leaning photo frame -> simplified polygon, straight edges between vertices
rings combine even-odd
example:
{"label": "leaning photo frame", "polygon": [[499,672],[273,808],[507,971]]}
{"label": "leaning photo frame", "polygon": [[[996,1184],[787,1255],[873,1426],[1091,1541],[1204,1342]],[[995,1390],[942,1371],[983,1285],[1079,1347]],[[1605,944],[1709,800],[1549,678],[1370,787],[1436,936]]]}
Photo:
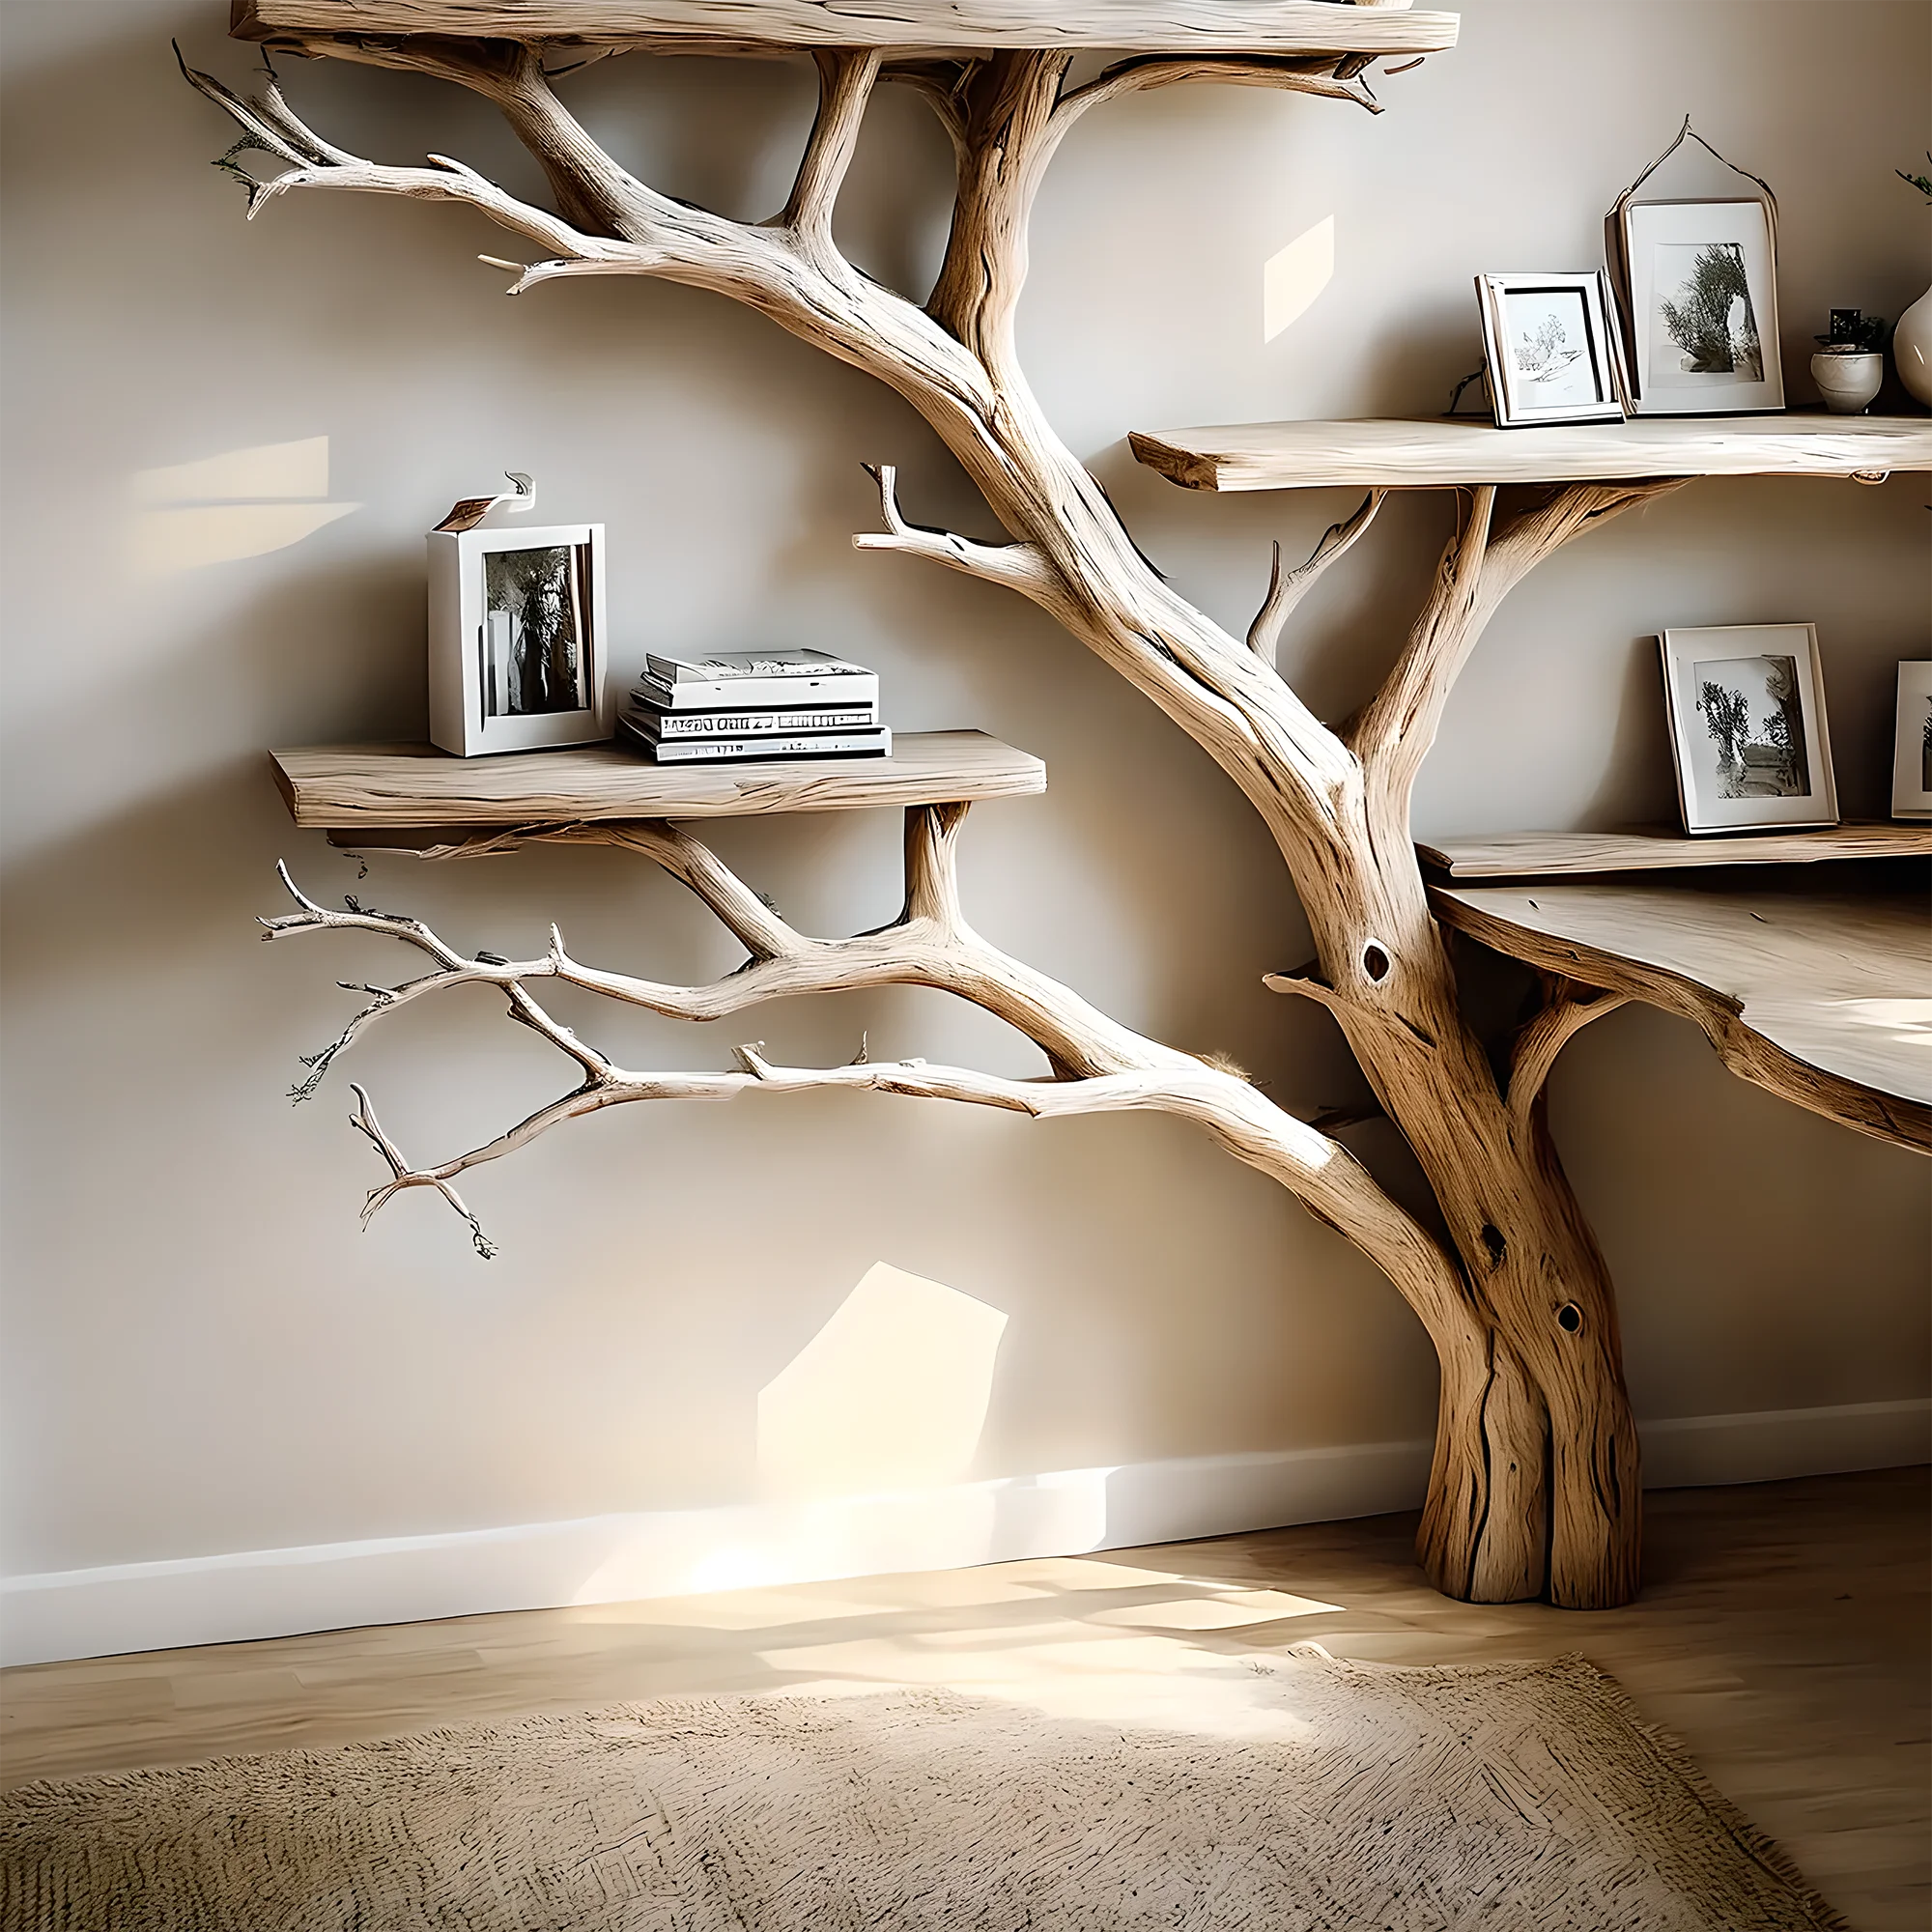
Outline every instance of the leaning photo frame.
{"label": "leaning photo frame", "polygon": [[1606,281],[1602,271],[1537,273],[1488,273],[1475,278],[1484,337],[1488,383],[1497,427],[1622,419],[1624,412]]}
{"label": "leaning photo frame", "polygon": [[1895,819],[1916,820],[1932,819],[1932,660],[1909,660],[1898,663],[1891,816]]}
{"label": "leaning photo frame", "polygon": [[[1784,409],[1776,294],[1776,200],[1765,180],[1728,160],[1692,129],[1688,115],[1675,139],[1620,196],[1605,221],[1608,279],[1621,323],[1630,414],[1643,416],[1773,412]],[[1640,188],[1688,140],[1759,192],[1722,197],[1637,199]]]}
{"label": "leaning photo frame", "polygon": [[1685,831],[1691,835],[1739,831],[1834,826],[1839,820],[1814,624],[1775,624],[1665,630],[1660,639],[1670,739]]}
{"label": "leaning photo frame", "polygon": [[468,756],[599,742],[613,735],[607,695],[604,526],[585,524],[539,527],[441,529],[429,533],[430,736],[444,751]]}
{"label": "leaning photo frame", "polygon": [[1758,412],[1782,409],[1773,228],[1765,202],[1748,199],[1632,203],[1623,210],[1624,250],[1630,272],[1630,363],[1635,414]]}

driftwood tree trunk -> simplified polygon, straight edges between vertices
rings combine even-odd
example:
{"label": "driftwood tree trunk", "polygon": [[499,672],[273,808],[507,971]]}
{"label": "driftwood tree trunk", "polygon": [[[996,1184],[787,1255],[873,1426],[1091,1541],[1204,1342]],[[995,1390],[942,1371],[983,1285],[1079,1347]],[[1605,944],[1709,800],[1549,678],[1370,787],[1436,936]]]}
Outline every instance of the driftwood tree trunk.
{"label": "driftwood tree trunk", "polygon": [[[965,808],[923,808],[908,814],[906,911],[884,932],[830,941],[796,934],[685,831],[650,823],[477,838],[449,853],[495,849],[520,836],[618,843],[664,867],[699,895],[749,951],[746,968],[709,988],[662,985],[580,966],[562,947],[527,962],[460,955],[414,921],[313,904],[269,923],[269,937],[346,926],[388,933],[432,958],[422,978],[382,989],[314,1063],[303,1094],[378,1013],[453,984],[485,982],[582,1069],[581,1086],[496,1140],[433,1168],[412,1167],[383,1130],[360,1089],[358,1122],[393,1171],[369,1207],[417,1185],[444,1192],[490,1251],[454,1180],[574,1115],[637,1098],[721,1098],[759,1090],[852,1085],[1050,1114],[1142,1106],[1184,1114],[1284,1185],[1378,1264],[1426,1325],[1442,1366],[1436,1446],[1418,1554],[1436,1586],[1455,1597],[1600,1606],[1627,1601],[1638,1583],[1639,1492],[1611,1284],[1549,1141],[1539,1091],[1557,1047],[1596,1008],[1555,985],[1502,1084],[1462,1012],[1444,937],[1429,911],[1408,833],[1409,794],[1455,676],[1501,597],[1524,572],[1577,533],[1671,484],[1582,485],[1541,494],[1500,523],[1492,487],[1471,491],[1428,603],[1379,693],[1346,732],[1321,725],[1273,668],[1274,644],[1299,598],[1374,518],[1378,492],[1295,572],[1279,570],[1247,639],[1234,638],[1178,595],[1140,554],[1095,480],[1052,431],[1016,363],[1013,335],[1033,200],[1055,148],[1085,111],[1132,90],[1206,78],[1273,86],[1373,104],[1353,82],[1360,59],[1132,57],[1071,88],[1065,52],[1011,51],[962,61],[895,60],[870,50],[819,52],[820,106],[784,211],[766,225],[734,222],[654,192],[603,154],[557,99],[535,47],[418,40],[300,39],[298,50],[439,75],[491,99],[544,168],[556,212],[521,202],[455,160],[411,169],[372,163],[327,144],[295,116],[272,82],[255,101],[185,69],[285,171],[250,185],[251,213],[293,188],[345,188],[468,203],[544,251],[511,292],[578,274],[647,273],[723,293],[891,386],[933,425],[1012,539],[990,546],[907,522],[889,467],[876,470],[884,529],[857,545],[903,552],[1016,590],[1048,611],[1208,750],[1265,820],[1307,913],[1317,957],[1267,983],[1329,1009],[1435,1189],[1453,1248],[1398,1207],[1344,1149],[1226,1069],[1139,1037],[973,934],[958,907],[952,850]],[[779,1069],[745,1048],[737,1071],[704,1076],[627,1073],[550,1019],[528,988],[549,977],[687,1018],[714,1018],[779,995],[903,981],[939,986],[999,1013],[1039,1044],[1050,1077],[1017,1082],[921,1064]],[[831,215],[870,95],[879,83],[912,84],[929,98],[958,155],[957,195],[944,267],[923,307],[860,275],[832,243]]]}

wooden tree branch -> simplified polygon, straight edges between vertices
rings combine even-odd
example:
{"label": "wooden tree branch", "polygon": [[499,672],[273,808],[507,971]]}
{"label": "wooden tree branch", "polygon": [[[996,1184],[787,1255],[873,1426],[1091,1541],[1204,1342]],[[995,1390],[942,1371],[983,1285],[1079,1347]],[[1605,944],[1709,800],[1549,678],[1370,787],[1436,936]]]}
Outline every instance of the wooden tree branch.
{"label": "wooden tree branch", "polygon": [[820,104],[785,208],[778,222],[796,236],[805,253],[827,265],[836,258],[830,228],[838,195],[854,155],[867,107],[880,71],[881,56],[877,49],[820,51],[813,56],[820,77]]}
{"label": "wooden tree branch", "polygon": [[[436,1167],[413,1169],[376,1125],[363,1095],[364,1127],[393,1171],[368,1200],[369,1214],[409,1187],[436,1187],[481,1233],[449,1183],[469,1168],[509,1154],[565,1121],[607,1106],[643,1099],[730,1098],[745,1091],[839,1087],[992,1105],[1037,1117],[1143,1109],[1173,1113],[1203,1126],[1239,1158],[1287,1185],[1322,1220],[1379,1261],[1443,1348],[1472,1348],[1478,1336],[1465,1287],[1452,1258],[1333,1141],[1274,1104],[1239,1073],[1145,1038],[974,934],[959,910],[954,852],[965,806],[941,806],[907,812],[905,910],[893,925],[841,941],[800,935],[683,830],[653,825],[586,826],[530,836],[614,843],[654,861],[694,891],[755,954],[740,971],[707,985],[681,986],[601,971],[572,960],[554,927],[547,955],[524,962],[457,952],[421,922],[351,903],[339,912],[303,895],[283,868],[280,876],[300,910],[262,922],[268,939],[340,928],[384,934],[431,956],[436,970],[392,988],[355,987],[371,997],[334,1042],[308,1061],[307,1093],[374,1019],[431,993],[482,983],[503,992],[511,1017],[569,1057],[583,1073],[581,1085],[493,1140]],[[906,1062],[809,1069],[774,1067],[746,1048],[736,1074],[644,1074],[620,1068],[542,1008],[525,982],[552,979],[680,1019],[714,1020],[776,998],[887,984],[920,983],[957,994],[1011,1024],[1045,1052],[1054,1074],[1046,1080],[1020,1080]]]}
{"label": "wooden tree branch", "polygon": [[926,311],[997,380],[1015,368],[1011,330],[1012,317],[1027,271],[1026,229],[1033,202],[1059,138],[1051,132],[1051,119],[1071,56],[1064,52],[1023,50],[995,53],[971,76],[962,98],[965,125],[964,150],[949,243]]}
{"label": "wooden tree branch", "polygon": [[1471,506],[1439,562],[1431,595],[1389,676],[1362,714],[1351,742],[1366,766],[1378,763],[1393,767],[1399,777],[1411,779],[1434,738],[1435,729],[1455,676],[1478,638],[1487,612],[1483,605],[1484,570],[1497,489],[1484,484],[1471,492]]}
{"label": "wooden tree branch", "polygon": [[1306,562],[1285,575],[1281,568],[1281,549],[1278,542],[1273,545],[1269,588],[1245,639],[1250,649],[1272,668],[1282,633],[1290,616],[1324,571],[1353,546],[1374,521],[1389,492],[1384,489],[1373,489],[1349,518],[1328,527]]}
{"label": "wooden tree branch", "polygon": [[1383,110],[1366,89],[1335,76],[1336,57],[1206,56],[1197,58],[1148,55],[1117,62],[1091,81],[1065,94],[1054,110],[1055,138],[1063,135],[1090,108],[1132,93],[1190,82],[1212,81],[1301,92],[1353,102],[1376,114]]}
{"label": "wooden tree branch", "polygon": [[[481,1227],[480,1222],[446,1177],[430,1180],[413,1175],[402,1153],[379,1122],[367,1092],[353,1082],[351,1089],[357,1101],[357,1110],[351,1118],[352,1124],[369,1139],[391,1169],[395,1186],[432,1184],[468,1225],[475,1251],[485,1261],[494,1259],[497,1251]],[[375,1189],[366,1200],[360,1220],[364,1229],[391,1190]]]}
{"label": "wooden tree branch", "polygon": [[1513,1046],[1506,1094],[1512,1117],[1526,1133],[1548,1078],[1563,1046],[1588,1024],[1627,1004],[1627,996],[1560,980],[1553,986],[1546,1003],[1521,1030]]}
{"label": "wooden tree branch", "polygon": [[1432,595],[1382,688],[1363,712],[1350,739],[1374,785],[1385,792],[1406,825],[1408,794],[1435,737],[1456,679],[1502,599],[1529,570],[1577,536],[1625,510],[1682,487],[1686,477],[1619,483],[1565,485],[1496,531],[1492,528],[1496,486],[1476,486],[1471,508],[1442,555]]}
{"label": "wooden tree branch", "polygon": [[613,260],[615,245],[581,232],[557,216],[509,194],[459,161],[432,156],[433,168],[410,168],[372,163],[326,142],[294,114],[272,78],[257,100],[243,101],[212,76],[189,68],[184,60],[181,70],[196,90],[224,108],[265,150],[295,165],[265,182],[250,182],[250,220],[277,196],[296,188],[324,187],[466,203],[538,244],[574,258]]}
{"label": "wooden tree branch", "polygon": [[877,485],[886,533],[859,533],[852,539],[855,550],[893,551],[923,557],[970,576],[1011,588],[1059,615],[1066,611],[1072,603],[1065,586],[1042,552],[1032,544],[986,545],[933,528],[910,525],[901,515],[896,497],[895,466],[868,464],[862,466]]}

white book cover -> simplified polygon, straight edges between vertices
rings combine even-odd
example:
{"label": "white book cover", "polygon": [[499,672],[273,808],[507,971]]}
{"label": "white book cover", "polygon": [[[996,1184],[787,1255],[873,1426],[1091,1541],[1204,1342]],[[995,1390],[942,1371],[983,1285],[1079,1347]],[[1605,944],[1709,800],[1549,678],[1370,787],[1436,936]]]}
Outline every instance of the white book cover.
{"label": "white book cover", "polygon": [[866,668],[822,651],[807,648],[783,648],[767,650],[696,654],[646,653],[648,671],[666,684],[728,682],[750,678],[809,677],[847,674],[871,675]]}
{"label": "white book cover", "polygon": [[670,685],[647,673],[635,686],[631,696],[658,710],[676,711],[814,706],[876,706],[879,695],[877,674],[856,668],[822,675],[787,674],[709,681],[688,680]]}

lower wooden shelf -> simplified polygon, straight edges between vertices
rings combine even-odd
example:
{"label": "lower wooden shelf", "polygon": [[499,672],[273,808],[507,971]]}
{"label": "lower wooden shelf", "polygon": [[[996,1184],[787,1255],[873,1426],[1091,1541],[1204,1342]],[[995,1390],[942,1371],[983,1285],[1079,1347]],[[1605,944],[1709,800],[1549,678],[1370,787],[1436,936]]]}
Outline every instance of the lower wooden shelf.
{"label": "lower wooden shelf", "polygon": [[1615,872],[1816,863],[1833,860],[1932,856],[1932,824],[1853,821],[1825,829],[1690,837],[1668,825],[1644,826],[1601,833],[1521,833],[1419,842],[1416,849],[1424,866],[1456,878],[1538,878]]}
{"label": "lower wooden shelf", "polygon": [[958,802],[1043,793],[1047,782],[1043,762],[978,730],[895,733],[892,756],[763,761],[729,765],[660,766],[612,743],[471,758],[458,758],[425,744],[335,746],[271,752],[275,776],[298,826],[338,832],[388,828],[475,828],[654,818],[694,818]]}
{"label": "lower wooden shelf", "polygon": [[1893,1144],[1932,1152],[1932,931],[1923,892],[1866,884],[1779,891],[1747,874],[1694,879],[1606,880],[1500,886],[1433,885],[1431,903],[1443,922],[1540,969],[1648,1002],[1698,1024],[1732,1071],[1798,1104]]}

